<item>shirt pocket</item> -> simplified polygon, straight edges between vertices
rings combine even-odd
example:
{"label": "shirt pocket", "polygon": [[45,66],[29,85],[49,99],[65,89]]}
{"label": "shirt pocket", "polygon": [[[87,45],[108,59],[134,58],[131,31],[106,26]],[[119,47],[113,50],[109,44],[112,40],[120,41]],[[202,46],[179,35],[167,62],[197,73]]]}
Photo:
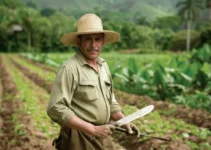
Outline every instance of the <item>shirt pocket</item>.
{"label": "shirt pocket", "polygon": [[94,81],[88,80],[86,81],[80,81],[79,84],[78,90],[78,94],[80,97],[82,99],[86,101],[92,101],[97,100],[97,93],[96,84],[95,86]]}
{"label": "shirt pocket", "polygon": [[110,81],[106,80],[105,83],[106,96],[109,101],[110,101],[112,96],[111,93],[112,95],[111,91],[111,87],[112,85]]}

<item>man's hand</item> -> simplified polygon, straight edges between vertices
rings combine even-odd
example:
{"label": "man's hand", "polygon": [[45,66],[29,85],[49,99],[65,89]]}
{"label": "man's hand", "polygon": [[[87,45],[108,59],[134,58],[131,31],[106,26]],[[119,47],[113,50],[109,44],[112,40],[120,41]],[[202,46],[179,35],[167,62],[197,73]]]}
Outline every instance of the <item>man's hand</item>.
{"label": "man's hand", "polygon": [[[131,123],[129,123],[122,126],[122,127],[126,129],[128,132],[128,134],[133,134],[135,132],[139,138],[140,134],[140,132],[136,125]],[[124,118],[124,114],[121,112],[117,112],[111,116],[111,120],[118,121],[120,119]]]}
{"label": "man's hand", "polygon": [[122,126],[122,127],[126,129],[128,132],[128,134],[133,134],[135,132],[137,135],[138,138],[140,136],[140,132],[138,128],[135,124],[129,123]]}
{"label": "man's hand", "polygon": [[94,134],[93,135],[100,138],[104,139],[108,137],[108,136],[112,134],[112,130],[113,132],[115,130],[115,126],[110,124],[105,124],[107,125],[95,126]]}

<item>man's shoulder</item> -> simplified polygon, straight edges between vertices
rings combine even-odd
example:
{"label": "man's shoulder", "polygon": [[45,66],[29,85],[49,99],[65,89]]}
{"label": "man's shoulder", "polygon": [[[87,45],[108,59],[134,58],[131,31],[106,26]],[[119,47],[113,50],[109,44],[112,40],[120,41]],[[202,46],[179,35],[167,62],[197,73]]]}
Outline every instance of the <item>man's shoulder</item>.
{"label": "man's shoulder", "polygon": [[79,63],[75,56],[75,55],[71,57],[62,64],[61,68],[65,67],[70,69],[74,69],[76,67],[78,67],[76,66],[80,64]]}
{"label": "man's shoulder", "polygon": [[104,64],[107,64],[106,60],[104,58],[100,57],[99,56],[100,61]]}
{"label": "man's shoulder", "polygon": [[101,61],[102,65],[108,67],[108,65],[105,59],[101,57],[99,57],[100,61]]}
{"label": "man's shoulder", "polygon": [[102,62],[106,62],[104,58],[100,57],[99,58]]}

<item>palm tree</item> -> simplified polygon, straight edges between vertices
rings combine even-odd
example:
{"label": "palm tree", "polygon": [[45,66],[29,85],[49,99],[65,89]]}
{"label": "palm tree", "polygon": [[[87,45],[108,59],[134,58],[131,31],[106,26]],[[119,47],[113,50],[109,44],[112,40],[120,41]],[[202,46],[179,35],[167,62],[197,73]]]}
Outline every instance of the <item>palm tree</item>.
{"label": "palm tree", "polygon": [[183,19],[187,21],[187,31],[186,44],[186,48],[189,52],[190,48],[190,39],[191,35],[190,33],[191,25],[191,21],[194,20],[199,17],[199,10],[202,9],[203,9],[202,2],[198,0],[182,0],[184,1],[179,1],[176,5],[179,9],[178,13]]}
{"label": "palm tree", "polygon": [[211,20],[211,0],[205,0],[205,4],[206,8],[210,9],[209,10],[209,20]]}

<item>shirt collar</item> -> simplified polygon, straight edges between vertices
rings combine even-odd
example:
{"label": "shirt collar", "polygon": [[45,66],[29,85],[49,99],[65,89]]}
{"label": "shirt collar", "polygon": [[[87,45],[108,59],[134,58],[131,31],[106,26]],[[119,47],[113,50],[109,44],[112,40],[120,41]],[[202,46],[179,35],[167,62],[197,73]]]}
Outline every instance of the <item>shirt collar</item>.
{"label": "shirt collar", "polygon": [[[86,65],[90,65],[88,63],[80,51],[78,50],[76,54],[76,58],[78,59],[81,66]],[[99,57],[98,56],[97,63],[101,66],[102,66],[103,62],[105,62],[105,60]]]}

